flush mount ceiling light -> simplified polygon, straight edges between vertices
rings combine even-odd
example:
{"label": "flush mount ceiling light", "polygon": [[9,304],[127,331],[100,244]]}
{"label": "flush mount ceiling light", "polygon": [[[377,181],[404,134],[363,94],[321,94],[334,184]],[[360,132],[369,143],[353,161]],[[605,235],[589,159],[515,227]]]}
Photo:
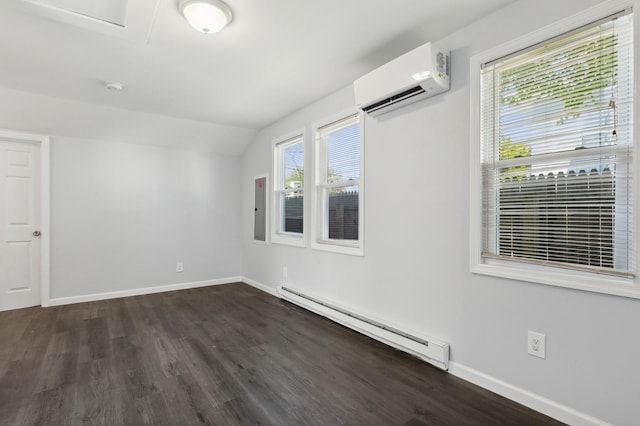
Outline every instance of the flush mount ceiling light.
{"label": "flush mount ceiling light", "polygon": [[197,30],[205,34],[216,33],[229,24],[232,18],[232,14],[230,9],[224,2],[217,0],[182,0],[179,6],[181,12],[189,23]]}

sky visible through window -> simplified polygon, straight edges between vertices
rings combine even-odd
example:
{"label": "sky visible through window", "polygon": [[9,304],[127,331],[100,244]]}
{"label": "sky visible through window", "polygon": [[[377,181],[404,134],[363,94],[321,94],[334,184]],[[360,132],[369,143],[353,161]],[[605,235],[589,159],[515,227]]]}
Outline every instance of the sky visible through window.
{"label": "sky visible through window", "polygon": [[[513,59],[514,65],[502,67],[497,79],[502,85],[499,95],[500,120],[499,127],[501,140],[511,146],[506,158],[514,158],[513,155],[531,157],[553,153],[608,146],[632,144],[632,135],[626,130],[631,128],[628,124],[632,119],[632,105],[629,85],[619,86],[619,75],[632,61],[632,51],[630,45],[618,45],[618,33],[632,30],[631,14],[587,30],[583,34],[591,34],[590,38],[580,34],[574,36],[583,40],[575,44],[567,43],[562,53],[541,54],[548,46],[543,46]],[[536,164],[532,161],[529,167],[530,174],[566,172],[577,166],[584,168],[588,165],[568,161],[557,161],[546,164]],[[577,94],[572,91],[578,84],[595,89]],[[604,164],[593,164],[588,166],[600,171],[605,167],[611,167],[606,160]],[[591,80],[583,79],[577,83],[571,78],[581,78],[579,72],[587,72]],[[586,97],[580,104],[568,106],[579,95]],[[595,60],[594,53],[605,55],[605,59]],[[519,85],[511,83],[517,79],[528,83]],[[524,62],[522,58],[531,58],[529,62]],[[604,50],[595,52],[599,47]],[[577,65],[571,65],[577,59]]]}
{"label": "sky visible through window", "polygon": [[[356,180],[360,178],[360,128],[359,123],[354,123],[349,125],[328,134],[327,148],[328,160],[329,176],[338,181]],[[304,144],[301,142],[286,147],[284,151],[285,179],[289,181],[293,179],[301,180],[300,185],[303,186],[303,179],[296,179],[299,177],[304,177]]]}
{"label": "sky visible through window", "polygon": [[328,136],[327,146],[328,156],[328,170],[329,176],[335,176],[337,181],[359,180],[360,176],[360,123],[354,123],[330,133]]}
{"label": "sky visible through window", "polygon": [[285,181],[285,189],[296,188],[304,188],[304,143],[301,141],[285,148],[284,153],[284,163],[285,171],[284,169]]}

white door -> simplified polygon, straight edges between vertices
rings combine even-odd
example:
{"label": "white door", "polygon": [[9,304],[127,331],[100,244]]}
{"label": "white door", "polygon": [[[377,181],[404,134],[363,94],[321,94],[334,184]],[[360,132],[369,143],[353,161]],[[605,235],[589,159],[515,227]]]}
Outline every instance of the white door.
{"label": "white door", "polygon": [[41,304],[40,273],[40,259],[41,253],[39,192],[40,148],[38,144],[22,143],[0,140],[0,310],[17,309]]}

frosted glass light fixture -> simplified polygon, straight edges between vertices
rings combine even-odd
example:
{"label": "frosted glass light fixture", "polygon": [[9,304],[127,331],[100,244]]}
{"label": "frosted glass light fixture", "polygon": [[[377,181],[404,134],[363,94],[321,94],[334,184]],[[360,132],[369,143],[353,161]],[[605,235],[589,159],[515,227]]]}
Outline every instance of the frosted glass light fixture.
{"label": "frosted glass light fixture", "polygon": [[197,30],[205,34],[216,33],[229,24],[232,19],[232,14],[230,9],[224,2],[217,0],[182,0],[179,7],[181,12],[189,23]]}

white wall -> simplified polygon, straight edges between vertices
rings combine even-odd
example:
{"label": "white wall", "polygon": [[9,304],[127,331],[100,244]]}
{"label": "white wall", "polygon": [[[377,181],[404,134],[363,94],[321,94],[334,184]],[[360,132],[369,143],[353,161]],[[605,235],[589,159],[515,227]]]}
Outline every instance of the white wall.
{"label": "white wall", "polygon": [[[0,127],[51,135],[51,298],[63,301],[87,298],[100,293],[124,292],[158,286],[233,278],[241,275],[240,224],[237,213],[240,208],[240,161],[238,156],[255,130],[204,123],[100,106],[0,88]],[[184,273],[177,274],[175,270],[177,261],[184,261]]]}
{"label": "white wall", "polygon": [[[239,223],[237,213],[239,206],[239,159],[168,148],[124,143],[91,141],[53,136],[52,149],[52,298],[68,297],[240,276]],[[177,260],[184,262],[184,273],[175,272]]]}
{"label": "white wall", "polygon": [[[272,244],[267,246],[252,243],[253,175],[270,171],[271,140],[354,105],[350,86],[260,131],[242,159],[242,181],[243,275],[273,288],[281,282],[282,266],[288,266],[288,285],[404,328],[440,338],[451,343],[451,358],[458,369],[470,368],[564,406],[565,413],[574,410],[604,421],[622,425],[637,424],[640,418],[640,300],[624,298],[475,275],[469,273],[469,56],[542,27],[599,2],[592,0],[553,1],[549,0],[527,0],[516,3],[440,41],[452,50],[452,89],[448,93],[366,122],[365,174],[365,257],[358,257]],[[527,329],[547,334],[547,360],[538,359],[526,354]]]}

